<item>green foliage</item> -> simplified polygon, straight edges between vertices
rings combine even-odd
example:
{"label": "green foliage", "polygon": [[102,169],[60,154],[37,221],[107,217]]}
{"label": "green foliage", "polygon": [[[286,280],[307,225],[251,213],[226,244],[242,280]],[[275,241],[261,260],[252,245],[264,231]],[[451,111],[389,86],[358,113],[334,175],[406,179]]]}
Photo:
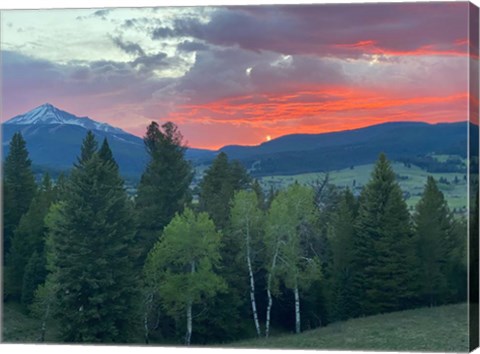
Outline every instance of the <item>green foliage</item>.
{"label": "green foliage", "polygon": [[[33,292],[38,285],[43,282],[46,275],[44,256],[44,241],[46,229],[44,219],[52,202],[56,200],[56,191],[48,174],[46,174],[43,179],[34,198],[33,199],[27,212],[23,215],[17,228],[14,233],[11,249],[7,257],[7,267],[5,273],[5,282],[6,292],[15,299],[22,299],[23,305],[28,305],[33,297]],[[25,276],[26,264],[30,264],[29,270],[36,274],[29,274]],[[29,259],[35,254],[34,260]]]}
{"label": "green foliage", "polygon": [[96,152],[98,148],[98,143],[95,138],[95,136],[92,131],[88,131],[86,136],[82,144],[81,149],[80,155],[77,160],[80,166],[93,157],[93,156]]}
{"label": "green foliage", "polygon": [[215,159],[210,167],[206,172],[204,177],[200,184],[200,192],[199,199],[201,211],[206,211],[210,216],[219,230],[224,230],[228,227],[230,212],[228,207],[234,195],[235,191],[246,188],[250,182],[250,178],[242,165],[237,161],[229,162],[226,154],[222,151]]}
{"label": "green foliage", "polygon": [[312,232],[312,226],[315,221],[316,213],[313,188],[293,184],[285,190],[280,192],[273,201],[268,214],[266,225],[265,243],[267,251],[267,270],[272,278],[271,290],[278,293],[278,281],[282,282],[289,290],[307,290],[313,282],[321,280],[321,271],[320,260],[316,254],[311,252],[310,240]]}
{"label": "green foliage", "polygon": [[236,192],[232,201],[231,214],[231,226],[232,232],[236,237],[240,239],[241,252],[239,252],[243,264],[246,268],[245,258],[248,250],[252,260],[258,259],[259,251],[262,247],[261,238],[263,230],[264,213],[262,211],[259,206],[259,200],[256,193],[252,191],[241,190]]}
{"label": "green foliage", "polygon": [[277,270],[273,270],[276,275],[281,276],[289,288],[293,287],[294,279],[301,275],[301,264],[307,260],[306,269],[310,269],[310,266],[314,266],[318,259],[304,259],[303,254],[307,252],[307,246],[301,242],[307,240],[309,230],[308,226],[314,222],[316,214],[314,202],[314,194],[311,188],[294,184],[279,193],[273,201],[267,217],[266,230],[266,245],[270,258],[278,246],[279,254],[279,261]]}
{"label": "green foliage", "polygon": [[[456,230],[454,221],[443,194],[438,188],[434,178],[428,177],[422,197],[417,205],[414,217],[416,244],[418,255],[418,269],[419,273],[418,280],[418,294],[421,304],[431,306],[445,303],[448,298],[448,294],[452,292],[449,276],[453,268],[459,268],[459,264],[466,255],[462,256],[459,248],[463,246],[460,238],[456,238]],[[465,238],[465,232],[460,232],[461,237]]]}
{"label": "green foliage", "polygon": [[4,262],[7,255],[10,251],[13,234],[19,223],[22,215],[26,213],[35,194],[36,188],[34,177],[31,167],[31,161],[29,158],[26,143],[21,134],[17,131],[13,136],[9,146],[9,153],[5,160],[3,174],[3,248]]}
{"label": "green foliage", "polygon": [[353,317],[358,313],[354,302],[355,299],[352,281],[352,276],[354,271],[353,266],[354,247],[353,246],[355,234],[354,226],[357,213],[357,201],[348,188],[342,195],[337,211],[333,217],[329,234],[329,242],[332,254],[331,271],[329,282],[330,289],[331,319],[336,320],[344,320],[348,318]]}
{"label": "green foliage", "polygon": [[220,253],[221,234],[215,230],[214,224],[206,213],[195,214],[191,209],[187,208],[182,214],[177,214],[165,228],[162,236],[149,254],[145,267],[145,275],[148,286],[156,290],[160,298],[164,311],[179,321],[185,318],[188,307],[201,304],[225,288],[224,280],[215,273],[215,269],[219,266],[221,260]]}
{"label": "green foliage", "polygon": [[79,162],[73,170],[65,191],[64,200],[51,209],[51,213],[47,218],[49,229],[48,254],[49,268],[55,281],[56,315],[61,325],[63,341],[72,342],[125,342],[129,340],[136,313],[134,302],[138,285],[133,269],[133,257],[132,252],[134,223],[132,217],[132,211],[117,168],[110,162],[102,159],[97,152],[91,153],[91,146],[95,146],[88,134],[82,147],[82,155]]}
{"label": "green foliage", "polygon": [[[241,245],[239,255],[244,260],[241,264],[241,268],[245,269],[245,274],[249,274],[250,294],[250,301],[252,305],[252,312],[258,337],[261,333],[258,317],[257,303],[255,297],[255,276],[261,268],[261,264],[259,261],[259,256],[263,247],[262,240],[263,224],[264,214],[260,208],[263,207],[263,203],[259,201],[258,195],[259,191],[242,191],[236,192],[232,202],[231,217],[232,233],[241,239]],[[262,199],[264,194],[261,194]]]}
{"label": "green foliage", "polygon": [[166,123],[160,128],[156,122],[152,122],[148,127],[144,141],[150,160],[141,178],[137,193],[135,212],[138,226],[136,240],[139,256],[139,261],[142,265],[146,257],[164,228],[172,219],[177,212],[181,212],[186,204],[190,203],[191,197],[189,186],[193,177],[192,169],[190,163],[185,160],[185,148],[182,136],[175,124],[170,122]]}
{"label": "green foliage", "polygon": [[118,168],[118,164],[116,162],[114,158],[111,150],[109,146],[108,141],[105,137],[102,144],[102,145],[98,151],[99,156],[103,161],[108,162],[112,164],[117,168]]}
{"label": "green foliage", "polygon": [[413,268],[415,263],[409,214],[399,186],[395,180],[395,175],[385,155],[381,154],[374,169],[370,182],[366,185],[361,194],[358,215],[355,224],[355,229],[353,265],[354,272],[353,277],[354,292],[356,297],[355,303],[363,315],[373,314],[411,307],[410,301],[412,297]]}
{"label": "green foliage", "polygon": [[39,285],[43,284],[45,280],[47,274],[46,267],[46,261],[45,257],[43,253],[39,254],[36,250],[30,257],[24,271],[23,278],[21,296],[21,303],[27,306],[32,303],[34,299],[34,295],[35,291]]}

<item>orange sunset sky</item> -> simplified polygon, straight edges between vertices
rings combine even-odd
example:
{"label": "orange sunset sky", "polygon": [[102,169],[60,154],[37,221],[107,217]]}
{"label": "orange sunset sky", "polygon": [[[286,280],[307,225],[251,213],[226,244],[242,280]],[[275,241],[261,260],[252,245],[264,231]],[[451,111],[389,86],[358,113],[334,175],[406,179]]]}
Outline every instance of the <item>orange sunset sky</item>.
{"label": "orange sunset sky", "polygon": [[190,147],[215,148],[231,144],[253,145],[283,135],[295,133],[316,133],[356,128],[388,121],[452,122],[468,119],[468,66],[470,41],[468,27],[469,3],[401,3],[269,6],[146,8],[133,9],[9,11],[2,13],[2,119],[6,120],[47,102],[78,116],[84,116],[116,126],[141,137],[148,123],[153,120],[160,122],[171,120],[179,126]]}

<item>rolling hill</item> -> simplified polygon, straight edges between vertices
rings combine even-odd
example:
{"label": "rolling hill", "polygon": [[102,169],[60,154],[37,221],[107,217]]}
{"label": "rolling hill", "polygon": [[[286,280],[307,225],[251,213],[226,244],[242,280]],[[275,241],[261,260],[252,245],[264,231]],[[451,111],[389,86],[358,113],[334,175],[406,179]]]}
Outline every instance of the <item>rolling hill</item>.
{"label": "rolling hill", "polygon": [[229,347],[240,348],[300,349],[333,350],[399,351],[446,352],[467,352],[469,347],[468,336],[468,311],[467,304],[457,304],[444,306],[403,311],[347,320],[348,321],[334,323],[322,328],[306,331],[297,335],[292,334],[275,336],[267,339],[254,339],[237,342],[228,345]]}

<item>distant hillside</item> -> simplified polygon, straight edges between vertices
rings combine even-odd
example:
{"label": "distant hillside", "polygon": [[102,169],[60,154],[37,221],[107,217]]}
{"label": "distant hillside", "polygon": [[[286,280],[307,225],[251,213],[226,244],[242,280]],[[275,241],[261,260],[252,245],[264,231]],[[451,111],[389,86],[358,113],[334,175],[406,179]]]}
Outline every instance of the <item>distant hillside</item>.
{"label": "distant hillside", "polygon": [[227,347],[242,348],[299,349],[336,350],[398,351],[431,352],[467,352],[469,348],[468,339],[468,311],[467,304],[453,305],[412,310],[354,319],[343,322],[334,323],[322,328],[306,331],[298,335],[284,335],[263,339],[255,339],[231,343]]}
{"label": "distant hillside", "polygon": [[[433,153],[437,154],[458,155],[466,158],[467,152],[467,122],[432,124],[417,122],[395,122],[382,124],[354,130],[322,134],[304,134],[288,135],[254,147],[228,146],[221,149],[232,159],[239,159],[247,166],[253,167],[253,173],[259,176],[285,174],[293,174],[335,170],[374,162],[380,152],[385,152],[390,159],[401,160],[413,160],[418,157]],[[476,131],[478,136],[478,125]]]}

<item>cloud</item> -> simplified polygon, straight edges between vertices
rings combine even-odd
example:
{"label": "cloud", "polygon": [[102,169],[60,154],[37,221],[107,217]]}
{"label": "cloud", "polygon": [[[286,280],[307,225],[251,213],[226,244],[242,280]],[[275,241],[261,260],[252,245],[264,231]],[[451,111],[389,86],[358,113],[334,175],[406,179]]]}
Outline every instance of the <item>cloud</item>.
{"label": "cloud", "polygon": [[[347,129],[388,121],[400,120],[449,121],[466,119],[467,91],[466,23],[462,20],[467,8],[463,3],[447,4],[419,3],[411,4],[253,6],[211,9],[208,13],[191,9],[187,12],[171,11],[164,17],[159,16],[117,19],[110,46],[114,55],[126,53],[123,60],[63,60],[61,64],[35,58],[13,51],[3,51],[3,117],[10,117],[49,101],[77,115],[87,115],[141,135],[149,121],[174,120],[193,146],[213,147],[231,143],[252,144],[262,141],[265,136]],[[93,17],[113,16],[99,13]]]}
{"label": "cloud", "polygon": [[121,37],[117,36],[119,37],[112,37],[112,42],[119,48],[123,51],[128,54],[141,56],[145,56],[145,53],[141,46],[137,43],[135,43],[128,41],[124,41]]}
{"label": "cloud", "polygon": [[92,16],[101,18],[102,20],[106,20],[106,17],[110,14],[112,10],[110,9],[102,9],[95,11],[92,15]]}
{"label": "cloud", "polygon": [[466,45],[461,40],[467,39],[467,28],[464,20],[468,13],[468,3],[420,3],[418,4],[377,4],[258,6],[234,8],[219,8],[212,14],[209,22],[202,22],[197,18],[190,17],[176,19],[171,26],[158,27],[152,30],[151,35],[152,39],[164,39],[170,37],[192,37],[218,46],[234,46],[253,51],[272,51],[284,54],[309,54],[349,58],[358,58],[365,54],[390,55],[457,55],[466,53]]}
{"label": "cloud", "polygon": [[167,54],[162,52],[150,55],[143,55],[138,57],[133,61],[131,63],[132,67],[139,68],[144,71],[149,72],[163,66],[164,67],[168,65],[168,63],[165,59],[167,58]]}
{"label": "cloud", "polygon": [[123,111],[127,105],[141,105],[151,99],[152,93],[169,84],[169,79],[154,78],[148,71],[141,69],[153,64],[148,63],[149,57],[143,57],[143,63],[123,63],[104,60],[91,62],[73,62],[65,64],[58,64],[43,60],[30,57],[11,51],[2,51],[3,77],[3,97],[2,116],[7,119],[15,115],[26,111],[45,102],[51,102],[78,115],[89,115],[100,120],[109,119],[112,124],[125,127],[138,124],[125,117],[123,121],[116,118],[116,112]]}
{"label": "cloud", "polygon": [[205,44],[200,42],[192,41],[185,40],[177,45],[177,50],[187,52],[191,52],[204,51],[209,49],[209,46]]}
{"label": "cloud", "polygon": [[102,20],[107,20],[107,16],[114,10],[112,9],[100,9],[95,11],[89,15],[83,16],[78,16],[77,15],[76,20],[82,21],[91,18],[98,18]]}

